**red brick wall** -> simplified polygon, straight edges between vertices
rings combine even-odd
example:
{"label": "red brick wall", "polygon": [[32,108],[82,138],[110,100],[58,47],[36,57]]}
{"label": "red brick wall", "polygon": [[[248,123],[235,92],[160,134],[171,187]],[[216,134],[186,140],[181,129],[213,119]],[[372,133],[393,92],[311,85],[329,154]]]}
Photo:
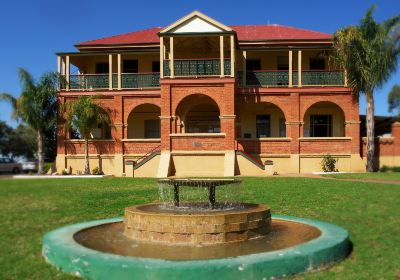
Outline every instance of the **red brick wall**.
{"label": "red brick wall", "polygon": [[251,154],[290,154],[291,141],[258,141],[241,139],[237,141],[237,149],[245,152]]}
{"label": "red brick wall", "polygon": [[125,154],[144,154],[154,149],[160,145],[160,141],[153,141],[145,142],[142,141],[138,142],[123,142],[123,150]]}
{"label": "red brick wall", "polygon": [[[115,152],[115,141],[111,141],[107,140],[106,141],[98,140],[99,141],[93,140],[95,141],[90,141],[88,146],[89,148],[89,154],[114,154]],[[84,154],[84,142],[82,141],[76,141],[72,140],[74,141],[67,141],[65,144],[66,153],[69,154]]]}
{"label": "red brick wall", "polygon": [[[394,123],[392,126],[392,137],[382,138],[376,138],[375,141],[375,157],[384,156],[400,156],[400,123]],[[366,157],[366,137],[361,140],[362,144],[362,149],[361,153],[362,157]]]}
{"label": "red brick wall", "polygon": [[177,137],[171,136],[171,150],[188,151],[210,151],[227,150],[229,149],[229,145],[226,140],[225,136],[217,137],[198,137],[192,136],[194,137]]}
{"label": "red brick wall", "polygon": [[322,141],[300,141],[300,153],[303,154],[350,154],[351,152],[351,140],[330,140],[328,141],[324,140]]}

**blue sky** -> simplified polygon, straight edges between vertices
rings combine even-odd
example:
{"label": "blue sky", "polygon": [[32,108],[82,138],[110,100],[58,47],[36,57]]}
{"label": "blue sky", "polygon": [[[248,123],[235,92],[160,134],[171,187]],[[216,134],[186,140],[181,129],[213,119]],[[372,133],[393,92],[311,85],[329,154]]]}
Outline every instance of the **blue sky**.
{"label": "blue sky", "polygon": [[[380,21],[400,12],[400,2],[396,0],[371,1],[367,0],[360,1],[338,0],[328,2],[319,0],[313,1],[269,1],[265,0],[257,1],[248,0],[244,1],[207,0],[197,1],[184,0],[178,1],[155,1],[134,1],[70,0],[66,1],[54,0],[2,0],[0,26],[0,92],[8,92],[16,96],[21,92],[17,75],[17,68],[22,67],[31,72],[35,77],[39,77],[43,72],[56,70],[56,59],[55,52],[62,51],[74,51],[73,45],[78,42],[158,26],[165,26],[194,10],[198,10],[227,25],[254,24],[278,24],[294,26],[324,32],[332,33],[338,28],[352,24],[357,24],[365,12],[372,4],[376,3],[378,7],[375,13],[375,18]],[[383,87],[376,92],[376,115],[389,115],[387,108],[387,94],[395,83],[400,84],[400,68]],[[0,106],[0,120],[4,120],[12,125],[16,124],[10,118],[11,107],[7,104],[1,101]],[[361,97],[360,104],[360,113],[365,114],[365,100]]]}

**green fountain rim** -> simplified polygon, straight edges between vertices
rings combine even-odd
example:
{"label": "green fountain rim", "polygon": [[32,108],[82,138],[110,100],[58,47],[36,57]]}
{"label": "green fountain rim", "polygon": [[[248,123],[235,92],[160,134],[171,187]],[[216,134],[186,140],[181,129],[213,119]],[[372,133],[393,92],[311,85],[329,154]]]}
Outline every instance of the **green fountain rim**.
{"label": "green fountain rim", "polygon": [[60,264],[53,262],[51,255],[64,255],[73,261],[79,262],[79,258],[83,257],[106,263],[114,263],[120,265],[128,265],[133,263],[146,265],[167,266],[173,265],[182,267],[187,266],[193,267],[194,266],[221,265],[229,263],[229,265],[243,265],[262,262],[290,257],[314,255],[314,253],[328,250],[340,244],[348,243],[348,230],[335,225],[320,221],[303,218],[273,214],[271,218],[275,219],[303,223],[318,228],[321,232],[320,236],[307,242],[291,247],[279,250],[268,252],[252,254],[226,258],[202,260],[190,260],[184,261],[168,260],[152,258],[145,258],[119,255],[97,251],[83,246],[76,242],[74,238],[74,234],[84,229],[109,223],[119,222],[124,221],[122,217],[104,219],[85,222],[65,226],[47,233],[43,239],[43,244],[42,253],[46,260],[56,266],[60,267]]}

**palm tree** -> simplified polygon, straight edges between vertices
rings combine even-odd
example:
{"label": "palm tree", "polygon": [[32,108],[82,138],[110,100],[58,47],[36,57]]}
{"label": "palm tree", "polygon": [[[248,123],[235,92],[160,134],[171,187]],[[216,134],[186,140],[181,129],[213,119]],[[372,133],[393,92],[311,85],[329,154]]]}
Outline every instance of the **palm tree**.
{"label": "palm tree", "polygon": [[389,108],[389,112],[397,111],[397,115],[400,119],[400,86],[396,84],[396,85],[393,86],[389,94],[388,99]]}
{"label": "palm tree", "polygon": [[88,141],[91,137],[91,134],[94,129],[98,128],[98,125],[102,123],[109,123],[109,118],[107,113],[98,105],[94,101],[98,96],[80,96],[75,100],[67,103],[66,108],[61,109],[66,112],[64,114],[65,124],[64,126],[66,131],[71,129],[79,133],[80,137],[84,139],[85,145],[85,163],[84,174],[89,175],[90,171],[88,153]]}
{"label": "palm tree", "polygon": [[46,73],[36,82],[28,71],[27,71],[19,67],[18,72],[22,90],[20,97],[16,98],[12,95],[8,93],[0,93],[0,100],[6,100],[13,106],[13,118],[26,123],[37,133],[37,142],[38,170],[38,174],[43,174],[44,158],[43,145],[45,132],[56,124],[57,106],[57,87],[58,75],[55,73]]}
{"label": "palm tree", "polygon": [[367,171],[373,171],[374,143],[374,91],[385,83],[396,68],[398,59],[400,52],[400,32],[399,28],[400,20],[400,16],[393,17],[381,23],[377,23],[372,16],[376,6],[373,5],[367,12],[358,26],[351,26],[338,30],[334,35],[334,59],[338,65],[346,70],[349,84],[354,90],[355,94],[365,94],[367,103],[366,114],[367,138]]}

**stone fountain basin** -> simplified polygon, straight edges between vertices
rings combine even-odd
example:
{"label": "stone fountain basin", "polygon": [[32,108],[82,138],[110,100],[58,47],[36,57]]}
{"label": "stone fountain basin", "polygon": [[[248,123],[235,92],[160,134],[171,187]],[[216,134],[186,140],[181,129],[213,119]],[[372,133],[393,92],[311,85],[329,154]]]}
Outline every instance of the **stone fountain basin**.
{"label": "stone fountain basin", "polygon": [[[349,254],[351,247],[347,230],[334,225],[314,220],[278,215],[272,215],[272,222],[293,222],[316,228],[320,233],[315,238],[297,245],[281,249],[264,252],[249,253],[241,255],[208,259],[190,259],[170,260],[154,257],[136,257],[95,250],[78,243],[75,237],[80,233],[98,227],[107,227],[122,223],[123,218],[116,218],[93,221],[71,225],[60,228],[44,235],[42,253],[46,261],[67,273],[91,279],[207,279],[211,276],[216,279],[267,279],[283,277],[327,267],[343,259]],[[162,244],[158,249],[152,250],[154,254],[163,250]]]}

